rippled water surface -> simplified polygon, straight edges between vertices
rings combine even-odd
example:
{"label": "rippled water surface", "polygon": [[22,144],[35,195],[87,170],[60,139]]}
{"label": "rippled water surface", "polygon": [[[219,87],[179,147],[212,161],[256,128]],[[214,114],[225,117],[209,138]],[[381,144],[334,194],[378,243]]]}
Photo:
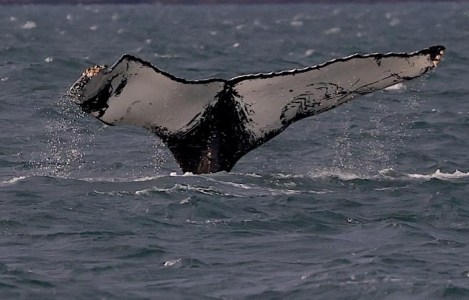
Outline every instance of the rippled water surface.
{"label": "rippled water surface", "polygon": [[[429,4],[408,3],[404,4],[345,5],[211,6],[2,6],[0,12],[0,293],[4,299],[312,299],[449,299],[469,297],[469,169],[468,142],[469,118],[469,5],[461,3]],[[240,74],[298,68],[357,53],[418,50],[438,43],[448,48],[440,67],[428,76],[392,90],[374,93],[329,112],[297,122],[279,136],[242,158],[232,172],[207,175],[182,174],[165,146],[147,131],[132,127],[108,127],[82,113],[62,96],[85,68],[92,64],[111,64],[126,52],[138,56],[177,76],[192,79],[212,77],[229,78]]]}

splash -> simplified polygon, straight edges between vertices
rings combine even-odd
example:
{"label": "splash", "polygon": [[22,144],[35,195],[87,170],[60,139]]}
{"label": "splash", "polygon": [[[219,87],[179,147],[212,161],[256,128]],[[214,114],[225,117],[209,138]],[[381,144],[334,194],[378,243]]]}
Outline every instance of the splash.
{"label": "splash", "polygon": [[84,119],[83,114],[70,104],[66,97],[61,97],[57,102],[54,108],[47,113],[47,119],[45,128],[47,143],[40,156],[39,167],[34,175],[49,176],[68,178],[73,171],[80,170],[83,166],[83,159],[85,150],[93,139],[95,135],[82,125],[80,119]]}
{"label": "splash", "polygon": [[[332,168],[355,174],[374,174],[384,169],[391,169],[395,166],[400,149],[405,147],[406,141],[412,138],[416,133],[410,130],[411,126],[418,118],[418,108],[422,101],[415,89],[411,89],[409,96],[400,103],[395,104],[395,92],[399,89],[407,89],[407,87],[396,85],[394,90],[376,94],[375,100],[367,103],[367,109],[371,109],[370,113],[357,113],[349,108],[344,110],[342,119],[344,120],[339,126],[335,142],[332,147],[334,151],[334,158],[332,164]],[[359,128],[354,124],[362,124]],[[397,109],[392,105],[399,105]],[[403,104],[406,109],[401,109]]]}
{"label": "splash", "polygon": [[378,176],[376,175],[371,175],[363,174],[358,172],[354,172],[350,170],[345,170],[338,168],[328,168],[330,169],[325,169],[313,171],[308,174],[308,177],[314,179],[322,179],[337,178],[340,180],[345,181],[349,181],[359,179],[370,179],[375,178]]}
{"label": "splash", "polygon": [[76,106],[72,104],[67,96],[62,96],[45,114],[45,146],[41,147],[38,157],[33,153],[30,163],[35,170],[29,175],[38,176],[47,176],[88,181],[100,181],[111,182],[118,181],[151,180],[155,174],[161,173],[161,166],[166,163],[167,152],[161,140],[156,138],[149,132],[148,137],[152,140],[139,145],[144,149],[148,150],[149,144],[152,149],[151,153],[143,164],[139,166],[132,166],[120,174],[112,174],[108,176],[102,172],[107,170],[101,168],[99,177],[90,174],[91,171],[94,175],[93,169],[100,166],[98,161],[90,155],[95,139],[109,126],[105,125],[98,127],[93,125]]}

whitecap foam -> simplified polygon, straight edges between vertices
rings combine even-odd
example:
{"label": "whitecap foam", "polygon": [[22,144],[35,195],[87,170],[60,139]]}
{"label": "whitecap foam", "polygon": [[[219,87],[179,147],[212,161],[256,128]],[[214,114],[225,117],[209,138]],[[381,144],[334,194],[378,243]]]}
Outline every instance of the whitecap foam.
{"label": "whitecap foam", "polygon": [[442,172],[438,168],[434,173],[428,174],[410,174],[400,173],[395,170],[391,168],[380,170],[377,175],[365,174],[361,174],[347,171],[339,170],[327,170],[315,171],[308,174],[310,178],[314,179],[319,178],[337,178],[341,180],[347,181],[359,179],[366,180],[383,178],[400,180],[409,178],[416,179],[421,179],[428,180],[433,179],[448,180],[459,179],[469,177],[469,172],[464,172],[457,170],[452,173],[448,173]]}
{"label": "whitecap foam", "polygon": [[290,26],[295,27],[302,27],[304,23],[302,22],[304,21],[298,20],[294,20],[290,22]]}
{"label": "whitecap foam", "polygon": [[227,185],[232,186],[237,188],[246,189],[251,189],[251,187],[249,185],[241,183],[229,182],[221,182]]}
{"label": "whitecap foam", "polygon": [[37,26],[35,22],[31,21],[27,21],[26,23],[22,25],[22,29],[30,30],[36,28]]}
{"label": "whitecap foam", "polygon": [[135,191],[134,195],[147,195],[154,192],[160,192],[165,193],[176,190],[178,187],[177,183],[176,185],[173,186],[168,188],[163,188],[153,187],[145,189]]}
{"label": "whitecap foam", "polygon": [[194,176],[198,176],[196,175],[191,172],[186,172],[182,174],[178,174],[177,172],[171,172],[169,176],[174,177],[179,177],[177,176],[185,177]]}
{"label": "whitecap foam", "polygon": [[145,182],[155,180],[159,178],[164,177],[164,175],[157,175],[155,176],[146,176],[133,178],[123,177],[94,177],[72,178],[68,176],[61,177],[63,176],[54,176],[58,178],[74,179],[89,182],[97,182],[112,183],[116,183],[137,182]]}
{"label": "whitecap foam", "polygon": [[234,172],[229,172],[229,174],[240,176],[246,177],[261,178],[264,176],[259,174],[254,173],[250,173]]}
{"label": "whitecap foam", "polygon": [[153,187],[145,189],[135,191],[135,195],[146,195],[155,192],[162,192],[166,193],[174,191],[186,191],[197,192],[201,194],[210,195],[217,195],[222,193],[220,192],[213,187],[209,186],[210,187],[201,187],[183,184],[175,184],[172,186],[167,188],[163,188]]}
{"label": "whitecap foam", "polygon": [[386,88],[385,89],[385,90],[390,91],[400,90],[405,89],[405,85],[402,83],[397,83],[397,84],[390,86]]}
{"label": "whitecap foam", "polygon": [[163,265],[165,267],[173,267],[181,264],[182,262],[182,258],[178,258],[178,259],[169,260],[164,262]]}
{"label": "whitecap foam", "polygon": [[302,174],[292,174],[276,173],[278,174],[274,174],[274,177],[281,179],[296,178],[302,178],[306,177]]}
{"label": "whitecap foam", "polygon": [[108,192],[94,190],[93,193],[97,195],[103,195],[115,197],[117,196],[119,197],[126,196],[130,195],[130,193],[125,191],[106,191]]}
{"label": "whitecap foam", "polygon": [[333,27],[324,31],[324,34],[328,35],[337,34],[341,32],[341,28],[337,27]]}
{"label": "whitecap foam", "polygon": [[190,195],[189,197],[187,197],[183,199],[178,203],[180,204],[186,204],[190,203],[191,199]]}
{"label": "whitecap foam", "polygon": [[10,179],[2,181],[1,180],[0,186],[6,186],[15,184],[20,181],[28,177],[24,176],[17,176],[19,177],[14,177]]}
{"label": "whitecap foam", "polygon": [[207,180],[210,181],[226,185],[231,186],[242,189],[247,189],[245,190],[252,189],[252,187],[251,186],[243,183],[239,183],[235,182],[227,181],[218,180],[213,178],[208,177]]}
{"label": "whitecap foam", "polygon": [[151,181],[162,177],[164,176],[146,176],[142,177],[133,179],[130,180],[133,182],[142,182]]}
{"label": "whitecap foam", "polygon": [[448,180],[464,178],[469,177],[469,172],[464,172],[457,170],[453,173],[449,173],[441,172],[438,168],[434,173],[430,174],[407,174],[408,177],[416,179],[423,179],[428,180],[433,179]]}

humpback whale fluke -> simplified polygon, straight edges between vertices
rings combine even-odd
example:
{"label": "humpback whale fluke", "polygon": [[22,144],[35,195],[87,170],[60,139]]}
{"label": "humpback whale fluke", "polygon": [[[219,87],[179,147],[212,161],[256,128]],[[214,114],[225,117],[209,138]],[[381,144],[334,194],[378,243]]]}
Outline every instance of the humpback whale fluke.
{"label": "humpback whale fluke", "polygon": [[411,53],[357,54],[302,69],[239,76],[228,80],[220,79],[210,79],[191,81],[173,76],[134,56],[124,55],[112,67],[94,66],[86,70],[70,89],[68,95],[85,111],[107,124],[112,125],[128,124],[141,126],[150,130],[160,137],[169,148],[184,172],[207,173],[230,170],[241,157],[277,135],[295,121],[327,111],[360,96],[421,76],[436,67],[446,49],[442,45],[432,47]]}

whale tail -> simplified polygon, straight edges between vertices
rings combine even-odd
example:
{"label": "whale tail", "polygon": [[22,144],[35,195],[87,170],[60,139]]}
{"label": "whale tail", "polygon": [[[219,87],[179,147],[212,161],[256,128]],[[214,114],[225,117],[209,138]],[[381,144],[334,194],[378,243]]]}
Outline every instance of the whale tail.
{"label": "whale tail", "polygon": [[217,79],[191,81],[176,77],[160,70],[149,63],[130,55],[124,55],[111,67],[95,66],[86,70],[70,89],[68,94],[82,109],[108,125],[137,125],[151,130],[165,142],[184,172],[207,173],[230,170],[241,157],[277,135],[295,121],[327,111],[358,97],[423,75],[437,66],[445,50],[444,46],[435,46],[412,53],[357,54],[303,69],[238,76],[229,80]]}

